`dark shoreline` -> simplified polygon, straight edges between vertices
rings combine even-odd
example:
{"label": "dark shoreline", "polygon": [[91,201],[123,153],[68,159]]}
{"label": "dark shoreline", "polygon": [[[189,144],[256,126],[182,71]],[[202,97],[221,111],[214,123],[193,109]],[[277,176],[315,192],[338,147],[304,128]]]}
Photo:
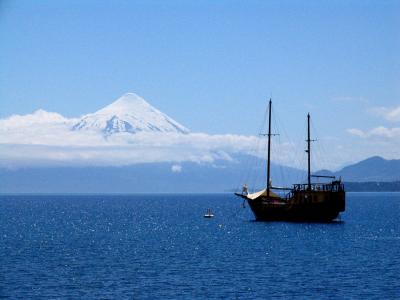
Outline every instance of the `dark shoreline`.
{"label": "dark shoreline", "polygon": [[347,182],[343,183],[345,184],[346,191],[351,192],[400,192],[400,181],[388,182],[380,182],[373,181],[369,182]]}

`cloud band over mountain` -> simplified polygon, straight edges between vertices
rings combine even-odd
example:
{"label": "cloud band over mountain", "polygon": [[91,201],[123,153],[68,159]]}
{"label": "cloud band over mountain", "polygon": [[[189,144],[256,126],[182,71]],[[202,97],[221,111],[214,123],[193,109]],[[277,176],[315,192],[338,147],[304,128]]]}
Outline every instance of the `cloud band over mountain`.
{"label": "cloud band over mountain", "polygon": [[[126,94],[110,105],[96,112],[77,119],[68,119],[57,113],[51,113],[41,110],[29,115],[21,116],[15,115],[0,121],[0,143],[1,147],[0,160],[0,166],[12,167],[50,165],[126,165],[140,163],[167,162],[212,162],[216,160],[232,160],[231,155],[237,153],[254,154],[255,145],[259,142],[258,137],[226,134],[227,135],[210,135],[203,133],[192,133],[185,127],[153,107],[143,99],[134,94]],[[290,152],[290,145],[286,145],[286,150],[281,148],[280,157]]]}

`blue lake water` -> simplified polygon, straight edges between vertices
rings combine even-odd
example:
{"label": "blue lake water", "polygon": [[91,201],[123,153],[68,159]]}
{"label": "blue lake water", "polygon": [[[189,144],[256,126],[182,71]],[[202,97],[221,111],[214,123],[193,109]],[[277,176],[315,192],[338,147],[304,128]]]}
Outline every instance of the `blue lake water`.
{"label": "blue lake water", "polygon": [[[272,222],[256,222],[249,208],[241,208],[241,200],[229,195],[19,195],[0,195],[0,297],[27,299],[31,298],[146,299],[255,299],[276,298],[323,299],[400,299],[400,193],[347,193],[347,210],[339,223],[323,224]],[[216,215],[214,219],[204,219],[203,215],[210,206]]]}

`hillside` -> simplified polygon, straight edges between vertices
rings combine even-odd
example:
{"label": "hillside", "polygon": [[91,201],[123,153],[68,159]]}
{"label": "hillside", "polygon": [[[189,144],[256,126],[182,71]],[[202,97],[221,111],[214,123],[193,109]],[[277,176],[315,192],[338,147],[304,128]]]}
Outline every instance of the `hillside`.
{"label": "hillside", "polygon": [[400,160],[387,160],[383,158],[378,156],[374,156],[354,164],[347,166],[340,170],[336,172],[331,172],[326,170],[322,170],[315,173],[315,174],[320,175],[333,175],[338,177],[342,177],[343,180],[347,182],[391,182],[400,180]]}

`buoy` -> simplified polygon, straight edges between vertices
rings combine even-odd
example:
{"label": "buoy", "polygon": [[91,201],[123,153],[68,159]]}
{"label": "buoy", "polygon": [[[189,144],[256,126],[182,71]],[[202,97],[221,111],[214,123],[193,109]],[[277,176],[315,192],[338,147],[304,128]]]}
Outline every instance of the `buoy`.
{"label": "buoy", "polygon": [[210,218],[214,217],[214,215],[209,207],[207,210],[207,212],[204,216],[204,218]]}

